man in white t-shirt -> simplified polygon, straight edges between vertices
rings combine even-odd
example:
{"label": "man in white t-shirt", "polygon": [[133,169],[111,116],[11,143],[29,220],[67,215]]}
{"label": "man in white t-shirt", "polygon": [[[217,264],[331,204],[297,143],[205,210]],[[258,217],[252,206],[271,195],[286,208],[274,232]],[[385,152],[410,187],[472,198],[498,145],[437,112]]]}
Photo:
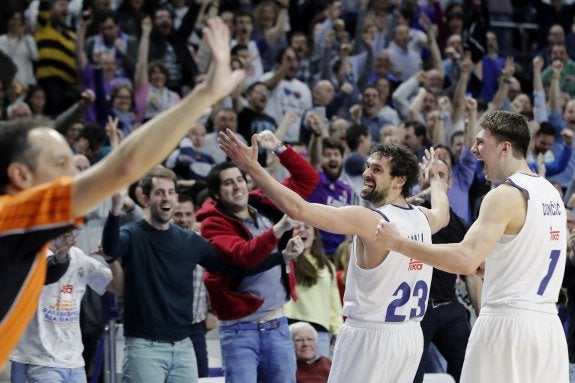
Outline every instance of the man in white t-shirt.
{"label": "man in white t-shirt", "polygon": [[296,78],[299,62],[296,54],[292,47],[288,47],[279,54],[278,59],[278,66],[274,72],[268,72],[263,75],[262,80],[270,91],[267,104],[264,112],[272,117],[279,126],[285,114],[291,110],[295,111],[300,117],[297,121],[290,125],[287,129],[283,139],[291,142],[299,141],[301,121],[301,117],[304,111],[313,108],[311,92],[308,86]]}
{"label": "man in white t-shirt", "polygon": [[94,291],[101,295],[107,290],[117,294],[123,291],[123,273],[118,261],[113,262],[109,267],[88,256],[80,249],[75,246],[75,234],[72,230],[51,241],[49,260],[67,270],[57,282],[44,286],[36,314],[29,323],[19,342],[10,356],[12,363],[11,382],[17,383],[26,381],[35,382],[86,382],[86,374],[82,355],[83,347],[80,326],[80,305],[87,286],[91,287]]}
{"label": "man in white t-shirt", "polygon": [[[226,161],[226,155],[218,146],[217,138],[219,132],[229,129],[235,133],[237,133],[238,126],[237,115],[235,111],[229,108],[222,108],[214,113],[212,117],[212,132],[207,134],[206,133],[204,144],[203,151],[214,159],[216,164]],[[246,141],[239,135],[238,135],[242,141]]]}

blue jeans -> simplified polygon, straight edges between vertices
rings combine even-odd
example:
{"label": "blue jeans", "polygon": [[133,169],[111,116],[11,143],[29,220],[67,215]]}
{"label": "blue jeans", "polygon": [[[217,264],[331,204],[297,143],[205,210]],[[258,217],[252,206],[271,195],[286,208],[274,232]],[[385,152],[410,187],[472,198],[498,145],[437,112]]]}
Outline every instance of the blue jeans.
{"label": "blue jeans", "polygon": [[235,329],[219,328],[223,368],[226,382],[234,383],[238,382],[245,383],[267,382],[272,383],[295,383],[296,363],[294,346],[287,323],[283,323],[279,327],[265,330]]}
{"label": "blue jeans", "polygon": [[87,381],[86,375],[84,367],[76,368],[64,368],[50,367],[21,363],[12,361],[11,366],[11,383],[42,383],[46,382],[55,383],[86,383]]}
{"label": "blue jeans", "polygon": [[198,375],[195,355],[192,341],[188,338],[174,342],[165,342],[153,341],[141,338],[130,337],[126,337],[124,350],[123,375],[122,382],[125,383],[135,382],[140,383],[155,383],[159,382],[174,383],[190,383],[198,381]]}

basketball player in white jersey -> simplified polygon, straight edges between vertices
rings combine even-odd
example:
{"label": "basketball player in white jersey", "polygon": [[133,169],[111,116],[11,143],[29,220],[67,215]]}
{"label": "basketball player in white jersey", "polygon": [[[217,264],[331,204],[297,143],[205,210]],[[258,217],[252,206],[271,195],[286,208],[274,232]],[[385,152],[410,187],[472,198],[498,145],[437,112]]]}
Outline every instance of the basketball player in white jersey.
{"label": "basketball player in white jersey", "polygon": [[530,138],[527,122],[522,115],[498,111],[485,114],[478,123],[479,131],[472,152],[485,164],[484,171],[488,180],[502,183],[485,195],[478,218],[468,231],[462,242],[454,244],[423,244],[403,238],[391,224],[381,221],[377,228],[377,236],[387,248],[449,272],[467,274],[480,270],[484,273],[484,279],[480,315],[473,328],[468,344],[460,382],[472,382],[539,383],[568,383],[568,354],[566,340],[555,306],[561,285],[565,266],[568,234],[566,228],[566,214],[560,194],[549,182],[530,171],[525,158]]}
{"label": "basketball player in white jersey", "polygon": [[[248,148],[229,131],[220,135],[220,146],[239,168],[247,172],[259,187],[278,207],[292,218],[330,232],[355,236],[346,283],[343,313],[348,318],[341,330],[336,344],[329,382],[395,383],[412,381],[417,369],[422,352],[423,338],[419,323],[425,312],[432,272],[431,267],[414,260],[410,260],[396,253],[384,250],[384,246],[376,240],[374,228],[381,217],[397,224],[403,235],[418,241],[431,243],[431,235],[447,224],[449,219],[448,202],[444,187],[434,168],[431,177],[432,199],[432,209],[418,208],[408,204],[405,200],[418,178],[418,165],[415,155],[403,147],[387,145],[374,148],[368,159],[361,196],[372,203],[377,209],[373,210],[360,206],[337,207],[308,203],[292,191],[273,179],[257,162],[258,148],[256,136],[252,137],[252,146]],[[431,165],[436,163],[432,154],[428,153]]]}

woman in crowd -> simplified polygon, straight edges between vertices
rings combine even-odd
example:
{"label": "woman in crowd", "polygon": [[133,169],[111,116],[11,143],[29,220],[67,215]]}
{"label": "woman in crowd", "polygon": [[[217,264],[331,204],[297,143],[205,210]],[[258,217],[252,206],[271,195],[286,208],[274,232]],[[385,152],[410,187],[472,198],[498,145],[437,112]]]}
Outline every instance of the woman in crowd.
{"label": "woman in crowd", "polygon": [[24,16],[22,10],[14,10],[8,14],[7,21],[7,33],[0,36],[0,51],[7,55],[17,67],[17,71],[15,79],[22,84],[28,86],[37,84],[33,66],[38,57],[37,45],[33,36],[27,32],[26,26],[24,22]]}
{"label": "woman in crowd", "polygon": [[130,134],[133,130],[139,126],[136,122],[136,117],[134,96],[132,88],[128,85],[121,85],[113,89],[110,100],[110,106],[111,108],[110,115],[118,118],[118,127],[122,132],[124,137]]}
{"label": "woman in crowd", "polygon": [[180,101],[180,96],[175,92],[168,89],[166,85],[169,78],[169,72],[163,62],[159,61],[153,61],[148,64],[148,58],[150,39],[150,35],[152,28],[152,22],[150,18],[145,18],[142,23],[142,36],[140,42],[137,65],[136,66],[135,81],[137,122],[142,123],[151,119],[164,110]]}
{"label": "woman in crowd", "polygon": [[47,118],[44,113],[46,102],[46,95],[44,90],[40,86],[34,85],[29,87],[29,88],[23,101],[29,106],[33,117],[38,118]]}
{"label": "woman in crowd", "polygon": [[323,251],[323,245],[318,230],[302,222],[297,222],[294,227],[293,236],[299,235],[302,239],[305,247],[304,253],[297,258],[294,262],[296,281],[296,289],[297,301],[289,301],[284,308],[290,322],[304,321],[313,326],[318,331],[317,348],[317,354],[330,357],[330,344],[331,336],[336,337],[343,323],[342,318],[342,309],[335,277],[335,268]]}

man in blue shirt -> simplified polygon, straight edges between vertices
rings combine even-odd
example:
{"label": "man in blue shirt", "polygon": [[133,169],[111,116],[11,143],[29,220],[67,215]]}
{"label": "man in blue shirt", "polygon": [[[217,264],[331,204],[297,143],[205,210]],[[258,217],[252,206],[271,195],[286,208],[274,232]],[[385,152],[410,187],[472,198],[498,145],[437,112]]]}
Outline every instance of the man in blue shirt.
{"label": "man in blue shirt", "polygon": [[[145,201],[150,209],[149,218],[119,228],[119,216],[123,203],[121,198],[115,197],[104,230],[102,244],[105,254],[113,259],[121,257],[125,276],[124,313],[124,333],[126,340],[123,374],[123,382],[163,382],[182,383],[197,382],[198,376],[195,353],[190,336],[193,326],[193,300],[194,294],[193,273],[197,263],[208,269],[225,272],[233,269],[220,261],[217,253],[209,243],[193,231],[183,229],[171,223],[178,197],[176,190],[176,177],[172,170],[157,166],[140,181]],[[277,258],[269,257],[256,267],[266,267],[266,261],[275,259],[277,264],[284,261],[280,254]]]}
{"label": "man in blue shirt", "polygon": [[[343,165],[343,156],[344,150],[342,145],[330,138],[325,138],[321,139],[321,158],[320,162],[321,166],[320,177],[319,183],[312,193],[307,199],[308,202],[321,204],[338,207],[351,205],[353,192],[349,184],[340,179]],[[333,255],[341,242],[345,239],[345,235],[331,233],[324,231],[320,231],[326,255]],[[315,141],[321,138],[314,137]]]}

